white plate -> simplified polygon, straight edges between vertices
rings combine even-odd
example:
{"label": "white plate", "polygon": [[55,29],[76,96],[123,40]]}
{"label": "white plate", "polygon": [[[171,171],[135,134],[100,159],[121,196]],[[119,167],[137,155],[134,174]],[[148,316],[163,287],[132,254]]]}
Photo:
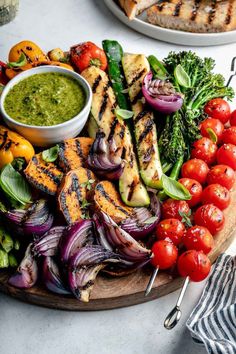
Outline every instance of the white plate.
{"label": "white plate", "polygon": [[128,18],[119,7],[113,0],[104,0],[105,4],[116,17],[125,24],[133,29],[150,37],[163,41],[178,44],[192,46],[209,46],[225,44],[236,42],[236,30],[227,32],[217,33],[194,33],[175,30],[168,29],[153,25],[146,22],[140,18],[136,18],[132,21],[128,19]]}

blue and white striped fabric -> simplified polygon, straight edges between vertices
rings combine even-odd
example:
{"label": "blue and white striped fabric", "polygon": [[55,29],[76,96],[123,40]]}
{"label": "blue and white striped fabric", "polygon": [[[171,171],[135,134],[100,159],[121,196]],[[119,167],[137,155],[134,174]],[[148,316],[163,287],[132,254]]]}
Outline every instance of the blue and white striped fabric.
{"label": "blue and white striped fabric", "polygon": [[232,257],[223,253],[218,259],[212,272],[208,280],[202,295],[197,305],[191,314],[186,324],[191,333],[192,338],[197,342],[204,344],[209,354],[236,354],[236,256]]}

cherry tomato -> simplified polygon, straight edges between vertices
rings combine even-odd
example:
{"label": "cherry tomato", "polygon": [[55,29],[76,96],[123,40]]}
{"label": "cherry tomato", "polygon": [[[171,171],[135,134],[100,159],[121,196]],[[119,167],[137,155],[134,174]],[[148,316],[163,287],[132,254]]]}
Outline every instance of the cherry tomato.
{"label": "cherry tomato", "polygon": [[218,164],[225,164],[229,166],[234,170],[236,170],[236,146],[232,144],[223,144],[219,149],[217,152],[217,160]]}
{"label": "cherry tomato", "polygon": [[235,174],[234,170],[230,167],[226,165],[216,165],[212,167],[207,176],[207,184],[213,184],[217,183],[221,185],[229,190],[232,188],[235,182]]}
{"label": "cherry tomato", "polygon": [[214,241],[213,237],[207,228],[206,228],[202,226],[195,225],[188,229],[184,235],[183,239],[183,243],[185,247],[189,250],[193,250],[202,251],[203,253],[208,254],[212,249],[214,245]]}
{"label": "cherry tomato", "polygon": [[202,193],[202,203],[205,204],[213,204],[216,206],[221,210],[223,210],[229,206],[230,202],[230,193],[227,188],[224,187],[219,184],[211,184],[204,189]]}
{"label": "cherry tomato", "polygon": [[223,213],[219,208],[212,204],[207,204],[198,208],[194,216],[194,218],[195,224],[206,227],[210,232],[213,236],[214,235],[223,228],[225,220]]}
{"label": "cherry tomato", "polygon": [[203,252],[194,250],[189,250],[180,255],[180,256],[177,263],[179,273],[182,277],[186,277],[189,276],[191,281],[198,282],[203,280],[207,277],[210,272],[211,268],[211,263],[209,259]]}
{"label": "cherry tomato", "polygon": [[236,110],[235,110],[231,113],[230,122],[231,127],[232,126],[236,126]]}
{"label": "cherry tomato", "polygon": [[224,125],[222,123],[219,119],[211,118],[210,117],[206,119],[200,124],[200,131],[202,136],[205,137],[212,139],[211,138],[211,134],[209,130],[212,130],[215,134],[217,137],[218,141],[220,141],[224,129]]}
{"label": "cherry tomato", "polygon": [[154,256],[151,260],[151,262],[154,267],[158,267],[161,269],[167,269],[173,266],[176,262],[178,256],[178,252],[177,248],[173,243],[166,240],[162,240],[158,241],[153,244],[152,251]]}
{"label": "cherry tomato", "polygon": [[93,43],[91,42],[85,42],[74,46],[70,48],[70,57],[72,62],[78,70],[80,72],[81,72],[85,69],[91,66],[96,66],[105,71],[107,67],[107,60],[105,52],[100,48]]}
{"label": "cherry tomato", "polygon": [[224,143],[228,143],[236,145],[236,126],[233,126],[229,128],[224,130],[222,136],[222,142]]}
{"label": "cherry tomato", "polygon": [[201,199],[202,192],[202,188],[201,184],[197,181],[193,179],[187,178],[182,178],[178,181],[183,185],[184,185],[191,195],[192,196],[190,200],[186,201],[191,209],[193,207],[200,203]]}
{"label": "cherry tomato", "polygon": [[163,220],[157,225],[156,230],[156,235],[159,240],[161,240],[165,239],[170,241],[173,242],[176,246],[179,245],[182,240],[185,231],[185,227],[183,223],[179,220],[174,218],[168,218],[170,219],[165,219]]}
{"label": "cherry tomato", "polygon": [[216,159],[217,145],[210,140],[209,138],[204,137],[198,140],[193,143],[193,147],[191,153],[191,158],[195,158],[203,160],[209,165],[213,164],[214,163]]}
{"label": "cherry tomato", "polygon": [[206,163],[202,160],[198,159],[191,159],[183,164],[181,169],[181,173],[182,177],[187,178],[193,179],[197,181],[202,184],[204,184],[206,180],[208,172],[209,172],[209,168]]}
{"label": "cherry tomato", "polygon": [[165,219],[171,218],[175,218],[181,221],[182,219],[182,217],[179,212],[184,213],[188,215],[190,213],[190,209],[189,206],[186,201],[170,199],[170,198],[168,199],[162,203],[162,217]]}
{"label": "cherry tomato", "polygon": [[204,109],[204,112],[210,116],[210,117],[218,119],[224,124],[230,119],[231,112],[230,107],[227,101],[226,101],[221,98],[216,98],[214,99],[213,99],[207,103]]}

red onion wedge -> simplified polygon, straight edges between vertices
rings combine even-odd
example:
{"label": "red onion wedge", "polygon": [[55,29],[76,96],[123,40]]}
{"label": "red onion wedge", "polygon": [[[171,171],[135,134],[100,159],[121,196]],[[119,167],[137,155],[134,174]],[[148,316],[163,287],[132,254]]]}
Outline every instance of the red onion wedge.
{"label": "red onion wedge", "polygon": [[141,208],[134,208],[132,216],[124,220],[120,225],[121,228],[127,232],[136,239],[141,239],[151,233],[155,228],[159,221],[161,216],[161,212],[160,201],[155,193],[149,193],[150,197],[150,208],[139,207]]}
{"label": "red onion wedge", "polygon": [[97,245],[83,247],[71,258],[70,263],[68,276],[68,280],[70,288],[76,298],[84,302],[88,302],[91,291],[96,277],[99,271],[105,267],[105,262],[119,262],[119,256],[111,251],[106,250],[102,247]]}
{"label": "red onion wedge", "polygon": [[54,293],[66,295],[71,293],[66,287],[62,279],[59,269],[58,265],[52,257],[44,257],[42,269],[43,273],[42,274],[42,278],[43,282],[47,289]]}
{"label": "red onion wedge", "polygon": [[116,145],[114,139],[107,141],[104,132],[98,131],[94,142],[90,150],[87,162],[89,166],[98,176],[105,177],[111,180],[115,180],[119,179],[123,171],[124,167],[124,162],[117,152],[118,150]]}
{"label": "red onion wedge", "polygon": [[53,223],[54,218],[52,214],[49,209],[48,201],[44,199],[40,199],[32,204],[26,209],[18,209],[7,212],[3,212],[4,217],[12,223],[10,224],[18,234],[23,235],[31,235],[35,234],[37,235],[41,235],[48,231],[51,227]]}
{"label": "red onion wedge", "polygon": [[38,278],[38,269],[36,261],[32,254],[32,243],[30,243],[27,248],[25,254],[25,255],[18,268],[17,269],[16,273],[11,276],[8,281],[9,284],[17,288],[21,288],[24,289],[33,287],[33,286],[36,282]]}
{"label": "red onion wedge", "polygon": [[60,257],[62,261],[62,262],[67,263],[70,257],[76,253],[79,249],[87,244],[91,244],[94,243],[95,239],[94,235],[93,222],[92,220],[86,219],[88,220],[83,220],[74,224],[70,227],[69,227],[61,240],[60,245]]}
{"label": "red onion wedge", "polygon": [[157,79],[152,80],[153,76],[151,70],[144,78],[142,86],[142,92],[148,104],[156,110],[165,114],[170,114],[179,110],[183,103],[183,99],[180,94],[176,92],[173,86],[170,82]]}
{"label": "red onion wedge", "polygon": [[144,247],[138,242],[129,234],[124,230],[119,227],[108,215],[103,212],[101,212],[102,219],[108,242],[113,246],[118,253],[122,255],[126,260],[134,262],[142,262],[146,259],[150,259],[152,255],[152,251]]}
{"label": "red onion wedge", "polygon": [[57,226],[52,228],[42,236],[40,238],[35,240],[33,247],[33,252],[35,255],[42,256],[55,256],[58,252],[58,246],[63,234],[65,233],[66,227],[62,226]]}

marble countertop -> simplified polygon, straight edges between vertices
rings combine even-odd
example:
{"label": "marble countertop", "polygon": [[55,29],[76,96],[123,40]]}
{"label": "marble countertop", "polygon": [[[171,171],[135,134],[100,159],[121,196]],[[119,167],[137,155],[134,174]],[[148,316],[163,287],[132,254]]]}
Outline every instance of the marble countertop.
{"label": "marble countertop", "polygon": [[[0,353],[9,354],[92,354],[96,353],[103,354],[201,354],[206,353],[204,348],[194,343],[185,327],[185,323],[200,295],[205,282],[198,284],[191,284],[186,294],[182,308],[183,314],[181,321],[177,327],[171,331],[167,331],[163,327],[164,318],[173,306],[178,296],[178,291],[148,303],[131,307],[114,310],[94,312],[70,312],[46,309],[20,302],[0,293]],[[161,57],[166,55],[171,50],[183,50],[187,47],[173,45],[148,38],[126,27],[117,20],[105,7],[102,0],[40,0],[36,1],[28,0],[21,0],[19,14],[13,22],[0,28],[0,59],[6,59],[10,47],[20,40],[27,39],[34,41],[46,50],[56,47],[60,47],[66,50],[72,45],[86,40],[90,40],[100,44],[101,40],[107,38],[120,40],[126,51],[135,52],[153,53]],[[201,56],[208,55],[215,57],[217,70],[228,76],[231,58],[236,55],[236,44],[205,48],[194,48]],[[236,254],[236,241],[227,252]]]}

